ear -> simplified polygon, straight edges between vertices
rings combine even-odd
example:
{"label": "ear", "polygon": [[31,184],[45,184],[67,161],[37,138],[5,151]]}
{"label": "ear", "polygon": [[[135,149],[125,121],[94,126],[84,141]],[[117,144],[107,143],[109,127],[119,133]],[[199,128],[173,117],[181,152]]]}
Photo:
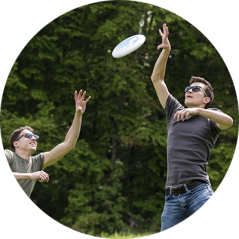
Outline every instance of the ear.
{"label": "ear", "polygon": [[211,101],[210,97],[205,97],[203,101],[205,104],[209,103]]}
{"label": "ear", "polygon": [[19,144],[18,145],[18,141],[14,141],[13,144],[15,148],[18,148]]}

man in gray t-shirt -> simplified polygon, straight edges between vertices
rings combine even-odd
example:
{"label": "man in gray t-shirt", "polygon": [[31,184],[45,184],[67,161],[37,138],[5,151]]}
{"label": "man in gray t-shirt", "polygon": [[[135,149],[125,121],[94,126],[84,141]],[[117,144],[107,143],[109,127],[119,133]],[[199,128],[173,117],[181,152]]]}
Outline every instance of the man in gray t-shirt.
{"label": "man in gray t-shirt", "polygon": [[185,105],[189,108],[185,108],[170,94],[164,81],[166,66],[171,47],[168,38],[169,32],[168,27],[164,23],[163,32],[159,30],[160,35],[162,38],[162,43],[156,49],[163,49],[158,59],[155,64],[151,78],[159,100],[166,113],[168,134],[167,143],[167,175],[165,193],[165,204],[162,216],[161,231],[165,230],[181,222],[191,215],[196,211],[212,196],[213,192],[207,172],[207,168],[210,152],[214,145],[221,130],[225,130],[231,126],[233,122],[232,118],[217,109],[209,108],[214,98],[213,89],[209,82],[203,78],[192,76],[189,82],[189,86],[185,87]]}
{"label": "man in gray t-shirt", "polygon": [[[175,113],[184,109],[184,108],[170,93],[166,102],[165,110],[166,112],[168,134],[167,145],[167,177],[166,186],[178,185],[193,180],[200,180],[209,184],[210,184],[209,178],[207,172],[208,161],[211,149],[213,148],[220,132],[221,132],[216,123],[211,120],[199,115],[193,115],[188,117],[187,122],[180,119],[178,120],[174,118]],[[220,112],[219,110],[214,108],[209,110],[214,110]]]}
{"label": "man in gray t-shirt", "polygon": [[[44,154],[42,153],[39,154],[30,158],[30,160],[27,160],[21,157],[16,153],[12,151],[7,149],[6,151],[5,149],[5,154],[12,172],[14,172],[16,178],[16,174],[21,174],[27,178],[30,178],[28,179],[22,180],[18,180],[19,185],[20,185],[27,195],[30,197],[31,194],[34,187],[36,183],[36,180],[34,180],[34,174],[32,173],[37,172],[37,173],[35,173],[35,179],[39,179],[40,182],[48,182],[49,178],[48,174],[43,171],[44,159]],[[28,129],[32,131],[32,129],[28,127],[26,128],[25,126],[24,130]],[[39,176],[37,175],[36,174],[39,172]]]}
{"label": "man in gray t-shirt", "polygon": [[83,114],[85,111],[87,102],[89,101],[91,97],[89,97],[85,100],[84,100],[86,92],[82,93],[82,89],[78,94],[76,90],[74,95],[75,99],[75,115],[71,126],[67,133],[64,141],[48,152],[41,153],[35,156],[31,156],[37,150],[37,143],[39,136],[35,134],[33,129],[29,126],[21,127],[14,131],[11,135],[10,140],[10,145],[13,151],[6,149],[5,154],[9,164],[14,176],[22,188],[29,197],[31,194],[37,179],[41,182],[49,182],[49,176],[43,169],[51,165],[59,160],[63,157],[70,151],[74,148],[80,133],[82,118]]}

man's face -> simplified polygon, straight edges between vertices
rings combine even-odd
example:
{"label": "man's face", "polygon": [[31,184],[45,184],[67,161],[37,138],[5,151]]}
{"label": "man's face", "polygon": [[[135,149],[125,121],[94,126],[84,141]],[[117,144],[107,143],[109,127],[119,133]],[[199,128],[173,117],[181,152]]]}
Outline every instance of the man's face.
{"label": "man's face", "polygon": [[16,151],[17,149],[22,151],[26,151],[32,153],[36,151],[37,146],[37,142],[35,137],[33,135],[32,138],[28,138],[24,135],[23,135],[24,133],[28,133],[33,134],[32,132],[26,129],[24,130],[20,133],[19,138],[22,134],[23,136],[20,139],[14,142]]}
{"label": "man's face", "polygon": [[200,89],[196,92],[195,93],[192,89],[188,90],[189,91],[185,93],[185,105],[190,108],[195,107],[200,107],[204,108],[206,103],[208,103],[204,100],[207,98],[204,93],[205,89],[205,85],[203,83],[197,82],[195,82],[190,85],[191,86],[199,86],[203,89]]}

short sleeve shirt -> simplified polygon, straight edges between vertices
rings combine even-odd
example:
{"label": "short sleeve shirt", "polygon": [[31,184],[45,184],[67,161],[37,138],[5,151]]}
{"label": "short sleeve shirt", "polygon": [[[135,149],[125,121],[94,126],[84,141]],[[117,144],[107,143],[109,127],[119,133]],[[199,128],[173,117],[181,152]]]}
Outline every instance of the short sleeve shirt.
{"label": "short sleeve shirt", "polygon": [[[38,171],[40,171],[43,169],[44,161],[44,154],[42,153],[39,154],[30,158],[32,159],[29,161],[22,158],[14,152],[10,150],[6,149],[8,150],[4,150],[7,159],[12,172],[25,173],[30,173]],[[19,184],[28,196],[30,197],[37,180],[21,180],[23,181],[18,181]]]}
{"label": "short sleeve shirt", "polygon": [[[221,130],[217,127],[216,123],[204,117],[197,115],[192,116],[187,120],[178,122],[177,119],[174,119],[174,113],[185,108],[170,94],[167,99],[165,107],[168,133],[167,144],[167,175],[166,186],[171,186],[181,184],[191,180],[200,180],[210,183],[207,171],[208,162],[211,150],[214,146]],[[211,108],[207,110],[213,110],[220,111],[219,109]]]}

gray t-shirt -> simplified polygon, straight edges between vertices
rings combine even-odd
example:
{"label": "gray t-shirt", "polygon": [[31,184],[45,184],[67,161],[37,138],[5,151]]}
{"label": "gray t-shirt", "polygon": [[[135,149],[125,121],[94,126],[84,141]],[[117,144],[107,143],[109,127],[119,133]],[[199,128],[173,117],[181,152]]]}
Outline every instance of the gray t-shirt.
{"label": "gray t-shirt", "polygon": [[[186,182],[190,180],[202,180],[210,184],[210,181],[207,172],[208,161],[211,149],[213,148],[221,130],[217,127],[216,123],[204,117],[197,115],[192,116],[187,120],[177,122],[177,118],[173,118],[175,113],[185,108],[170,94],[167,99],[165,109],[167,116],[168,139],[167,140],[167,175],[166,186],[178,185]],[[209,110],[220,110],[210,108]]]}
{"label": "gray t-shirt", "polygon": [[[40,171],[43,169],[44,161],[44,154],[42,153],[39,154],[30,158],[32,159],[29,161],[22,158],[14,152],[10,150],[6,149],[8,150],[4,150],[7,159],[12,172],[25,173],[30,173],[38,171]],[[30,197],[37,180],[21,180],[23,181],[18,181],[19,184],[28,196]]]}

